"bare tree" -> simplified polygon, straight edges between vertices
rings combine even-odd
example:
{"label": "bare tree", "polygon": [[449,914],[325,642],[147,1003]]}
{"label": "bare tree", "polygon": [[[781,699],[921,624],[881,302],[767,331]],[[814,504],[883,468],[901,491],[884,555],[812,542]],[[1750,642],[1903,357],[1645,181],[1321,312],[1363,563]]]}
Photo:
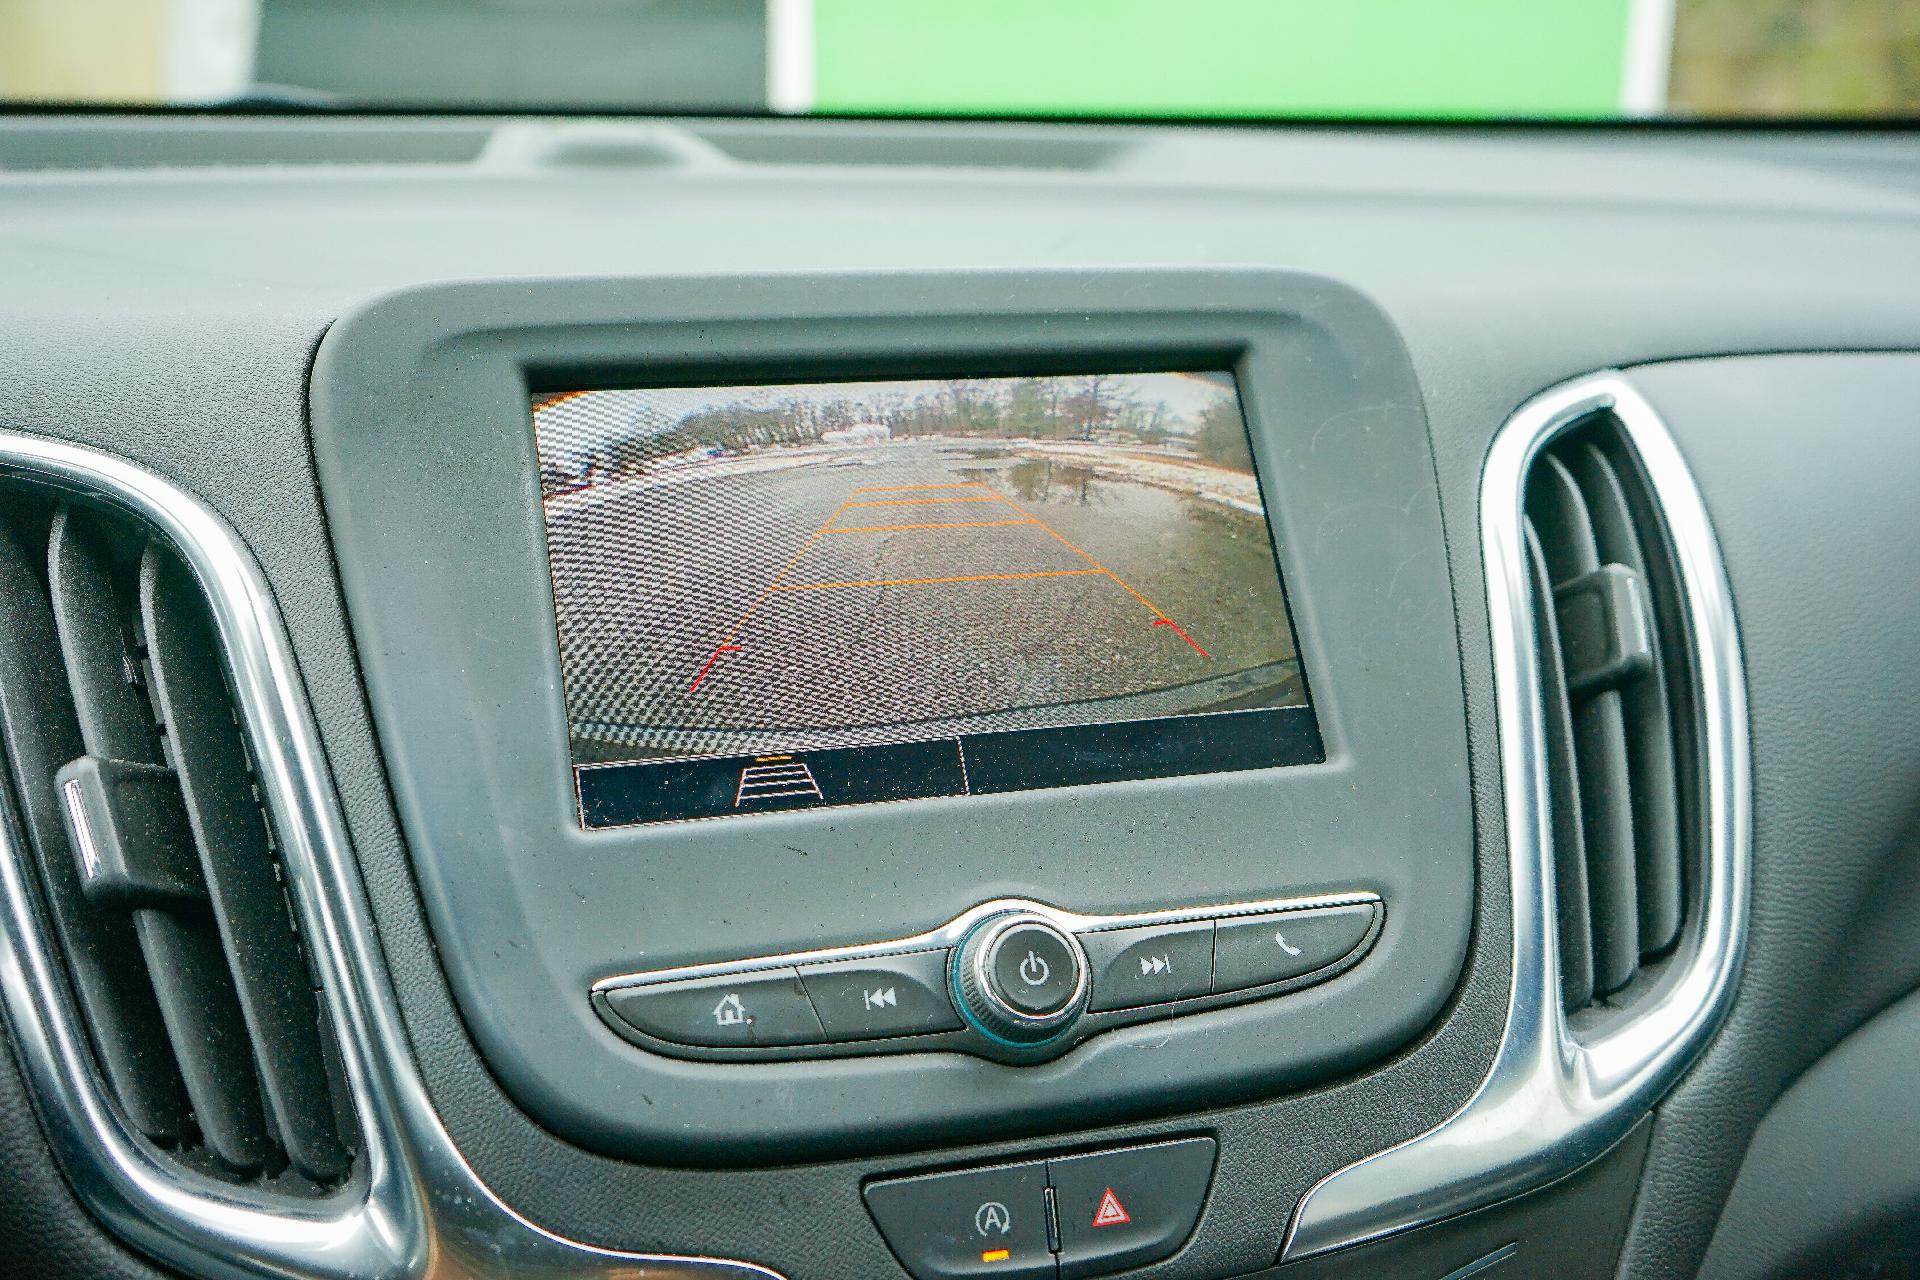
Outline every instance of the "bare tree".
{"label": "bare tree", "polygon": [[1246,426],[1237,402],[1233,397],[1225,397],[1211,405],[1200,415],[1194,440],[1195,450],[1200,456],[1217,465],[1240,471],[1251,473],[1253,466]]}
{"label": "bare tree", "polygon": [[1096,374],[1073,379],[1061,402],[1060,411],[1072,438],[1090,441],[1096,431],[1113,424],[1129,401],[1112,375]]}

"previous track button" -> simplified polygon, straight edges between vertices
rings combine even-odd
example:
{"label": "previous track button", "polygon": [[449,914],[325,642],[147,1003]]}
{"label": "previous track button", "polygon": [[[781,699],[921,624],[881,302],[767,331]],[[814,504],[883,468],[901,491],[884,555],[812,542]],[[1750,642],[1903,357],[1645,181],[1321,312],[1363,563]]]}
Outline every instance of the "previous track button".
{"label": "previous track button", "polygon": [[803,966],[797,970],[831,1041],[848,1041],[960,1029],[963,1025],[948,997],[946,975],[949,951],[942,949],[900,955]]}

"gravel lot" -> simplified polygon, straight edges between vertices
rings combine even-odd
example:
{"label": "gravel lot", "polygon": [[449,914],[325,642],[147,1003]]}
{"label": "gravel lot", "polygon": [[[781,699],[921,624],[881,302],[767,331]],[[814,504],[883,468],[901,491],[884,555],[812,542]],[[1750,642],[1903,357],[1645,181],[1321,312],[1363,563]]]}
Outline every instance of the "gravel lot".
{"label": "gravel lot", "polygon": [[1230,506],[980,441],[951,440],[789,451],[781,466],[719,466],[708,476],[615,481],[548,500],[549,541],[576,753],[581,762],[884,742],[984,729],[1024,728],[1305,702],[1263,521]]}

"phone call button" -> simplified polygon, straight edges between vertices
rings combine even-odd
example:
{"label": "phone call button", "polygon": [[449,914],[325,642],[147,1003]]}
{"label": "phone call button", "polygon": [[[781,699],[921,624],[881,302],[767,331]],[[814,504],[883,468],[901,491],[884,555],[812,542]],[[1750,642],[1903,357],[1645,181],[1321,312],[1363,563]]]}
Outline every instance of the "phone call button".
{"label": "phone call button", "polygon": [[1377,907],[1364,904],[1219,919],[1216,924],[1212,991],[1216,994],[1293,979],[1335,963],[1349,955],[1370,931]]}

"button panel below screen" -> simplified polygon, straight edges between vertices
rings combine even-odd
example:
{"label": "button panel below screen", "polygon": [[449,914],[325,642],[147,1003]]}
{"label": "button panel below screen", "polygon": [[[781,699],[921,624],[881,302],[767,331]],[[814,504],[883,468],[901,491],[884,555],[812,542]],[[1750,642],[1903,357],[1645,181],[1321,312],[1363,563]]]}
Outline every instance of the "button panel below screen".
{"label": "button panel below screen", "polygon": [[[754,1049],[787,1050],[937,1035],[928,1048],[970,1047],[971,1038],[953,1002],[950,971],[952,947],[927,943],[947,935],[936,932],[911,949],[812,962],[771,956],[760,969],[646,982],[641,975],[601,984],[601,1011],[617,1029],[630,1029],[663,1048],[686,1046],[748,1057]],[[1225,998],[1260,999],[1272,986],[1318,982],[1343,970],[1376,932],[1383,908],[1377,898],[1358,901],[1303,900],[1301,906],[1258,911],[1221,907],[1222,914],[1196,919],[1184,911],[1162,920],[1070,931],[1088,958],[1090,997],[1081,1018],[1088,1032],[1153,1015],[1155,1007]],[[1070,966],[1052,927],[1023,926],[1009,932],[989,961],[1010,993],[1029,995],[1036,1008],[1054,1008]]]}

